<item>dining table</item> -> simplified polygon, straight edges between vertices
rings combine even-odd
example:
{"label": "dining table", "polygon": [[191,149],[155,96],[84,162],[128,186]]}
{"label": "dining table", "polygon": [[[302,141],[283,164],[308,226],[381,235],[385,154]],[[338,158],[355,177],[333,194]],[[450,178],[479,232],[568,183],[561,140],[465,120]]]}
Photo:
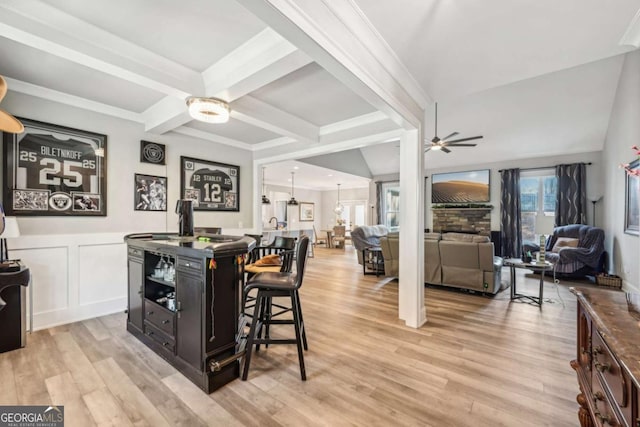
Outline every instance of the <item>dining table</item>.
{"label": "dining table", "polygon": [[326,233],[327,237],[327,247],[329,248],[333,248],[333,229],[325,229],[321,230],[322,233]]}

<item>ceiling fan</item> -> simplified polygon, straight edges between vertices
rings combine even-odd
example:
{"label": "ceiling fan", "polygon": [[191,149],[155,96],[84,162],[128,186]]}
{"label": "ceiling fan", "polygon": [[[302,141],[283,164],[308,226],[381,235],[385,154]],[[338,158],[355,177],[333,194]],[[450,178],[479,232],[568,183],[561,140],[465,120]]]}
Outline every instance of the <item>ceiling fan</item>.
{"label": "ceiling fan", "polygon": [[427,145],[425,152],[431,150],[440,150],[446,153],[450,153],[452,151],[447,147],[472,147],[478,145],[475,143],[470,144],[468,143],[462,143],[464,142],[483,138],[483,136],[477,136],[452,140],[449,139],[458,135],[458,132],[454,132],[447,136],[441,139],[437,135],[437,103],[435,103],[435,135],[433,139]]}

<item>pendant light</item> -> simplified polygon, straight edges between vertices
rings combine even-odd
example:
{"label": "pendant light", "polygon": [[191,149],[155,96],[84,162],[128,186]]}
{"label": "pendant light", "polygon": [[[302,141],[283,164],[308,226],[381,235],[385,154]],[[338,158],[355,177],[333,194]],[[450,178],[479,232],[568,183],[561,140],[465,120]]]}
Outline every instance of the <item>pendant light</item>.
{"label": "pendant light", "polygon": [[262,170],[262,204],[269,204],[271,203],[269,198],[266,195],[265,175],[265,167],[263,167]]}
{"label": "pendant light", "polygon": [[344,210],[344,206],[340,203],[340,185],[342,184],[337,184],[338,188],[338,198],[336,204],[334,208],[334,212],[336,215],[340,215],[342,214]]}
{"label": "pendant light", "polygon": [[294,172],[291,172],[291,178],[292,186],[291,184],[292,189],[291,194],[291,198],[287,203],[287,205],[298,205],[298,203],[295,198],[294,195]]}

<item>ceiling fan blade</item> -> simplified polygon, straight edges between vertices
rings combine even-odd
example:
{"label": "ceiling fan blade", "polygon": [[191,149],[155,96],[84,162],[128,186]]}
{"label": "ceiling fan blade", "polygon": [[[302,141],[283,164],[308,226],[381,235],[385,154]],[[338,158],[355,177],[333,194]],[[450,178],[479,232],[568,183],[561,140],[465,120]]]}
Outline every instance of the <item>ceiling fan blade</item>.
{"label": "ceiling fan blade", "polygon": [[467,144],[451,143],[447,143],[444,145],[452,147],[473,147],[478,145],[476,144]]}
{"label": "ceiling fan blade", "polygon": [[452,144],[452,143],[468,141],[472,140],[481,139],[484,137],[482,136],[477,136],[473,137],[463,138],[451,141],[448,141],[447,144]]}
{"label": "ceiling fan blade", "polygon": [[444,146],[442,146],[440,150],[446,153],[450,153],[452,151],[450,150]]}
{"label": "ceiling fan blade", "polygon": [[449,135],[443,138],[442,137],[442,141],[447,141],[448,139],[453,137],[459,134],[458,132],[454,132]]}

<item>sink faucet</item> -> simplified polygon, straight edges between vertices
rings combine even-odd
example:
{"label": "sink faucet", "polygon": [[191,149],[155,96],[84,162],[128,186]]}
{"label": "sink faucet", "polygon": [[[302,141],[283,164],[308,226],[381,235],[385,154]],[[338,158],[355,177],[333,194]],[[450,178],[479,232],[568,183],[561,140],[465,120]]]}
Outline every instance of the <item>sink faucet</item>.
{"label": "sink faucet", "polygon": [[275,224],[274,229],[277,229],[278,223],[277,217],[271,217],[269,220],[269,225],[271,225],[272,220],[275,220]]}

